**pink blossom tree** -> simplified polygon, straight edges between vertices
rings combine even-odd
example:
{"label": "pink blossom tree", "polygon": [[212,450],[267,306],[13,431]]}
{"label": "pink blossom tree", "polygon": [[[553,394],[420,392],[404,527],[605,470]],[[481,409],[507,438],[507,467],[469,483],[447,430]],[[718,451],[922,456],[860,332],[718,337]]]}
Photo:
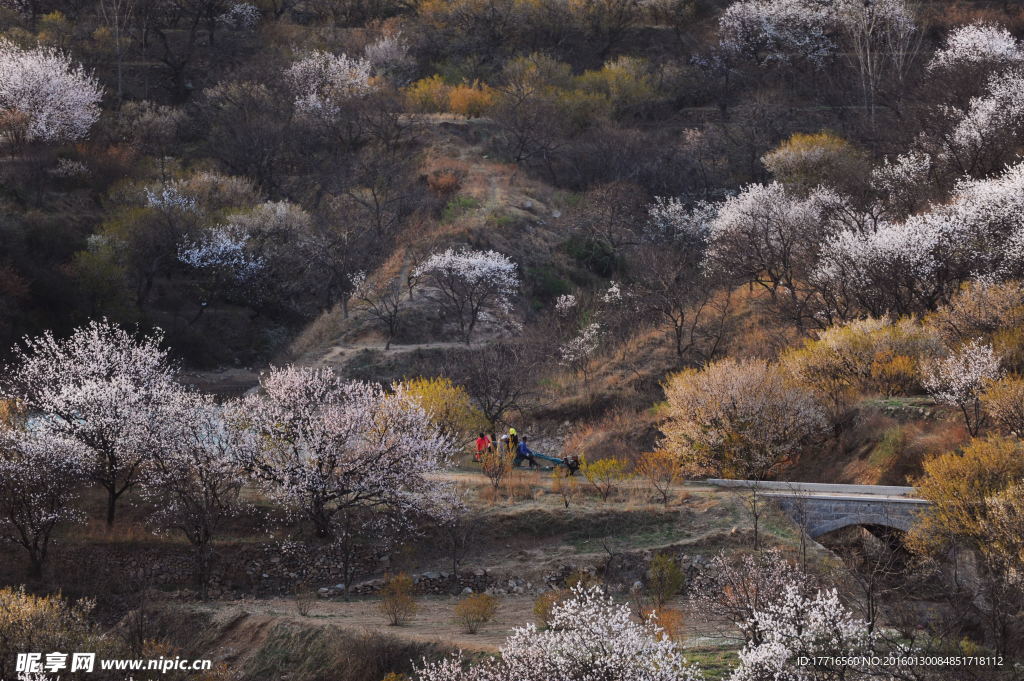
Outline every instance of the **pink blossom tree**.
{"label": "pink blossom tree", "polygon": [[532,624],[514,630],[502,647],[500,658],[472,665],[459,655],[429,664],[415,671],[414,678],[418,681],[588,681],[599,679],[613,679],[617,681],[699,681],[702,677],[698,668],[687,662],[679,646],[650,620],[637,623],[626,605],[619,604],[596,587],[576,586],[570,598],[553,606],[548,628],[542,631]]}
{"label": "pink blossom tree", "polygon": [[59,51],[43,47],[23,49],[4,39],[0,39],[0,113],[6,122],[6,133],[16,145],[34,142],[71,142],[84,138],[99,117],[99,104],[103,91],[97,81],[85,72],[84,68]]}
{"label": "pink blossom tree", "polygon": [[20,546],[28,553],[30,577],[41,577],[48,552],[52,533],[60,524],[81,521],[84,517],[76,503],[90,461],[80,443],[59,435],[29,430],[23,427],[0,426],[0,540]]}
{"label": "pink blossom tree", "polygon": [[520,283],[516,264],[508,257],[495,251],[479,251],[467,249],[449,249],[430,256],[414,270],[413,275],[427,289],[427,295],[433,298],[447,315],[455,319],[460,337],[466,345],[470,344],[474,330],[486,310],[503,311],[508,309]]}
{"label": "pink blossom tree", "polygon": [[107,491],[107,526],[113,526],[118,499],[138,482],[140,473],[150,459],[159,429],[159,405],[177,389],[167,351],[161,348],[162,334],[158,331],[148,336],[134,336],[115,324],[105,320],[91,322],[64,339],[58,339],[48,332],[39,337],[26,339],[22,347],[14,348],[14,363],[7,368],[2,393],[39,415],[38,428],[43,432],[78,442],[94,459],[88,476]]}
{"label": "pink blossom tree", "polygon": [[334,542],[341,553],[344,573],[350,578],[356,567],[355,550],[369,536],[382,547],[390,535],[408,530],[415,516],[436,507],[430,501],[446,487],[431,476],[443,467],[451,446],[416,400],[397,387],[393,393],[385,392],[380,386],[340,379],[331,370],[289,367],[271,370],[261,381],[262,393],[248,397],[228,407],[229,421],[250,431],[261,445],[246,453],[243,463],[265,494],[296,515],[311,522],[320,538]]}

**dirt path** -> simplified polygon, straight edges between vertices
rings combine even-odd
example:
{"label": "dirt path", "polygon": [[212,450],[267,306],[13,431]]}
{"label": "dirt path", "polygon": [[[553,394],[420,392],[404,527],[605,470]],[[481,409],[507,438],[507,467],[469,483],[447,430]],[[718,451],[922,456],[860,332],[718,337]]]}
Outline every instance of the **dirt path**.
{"label": "dirt path", "polygon": [[[312,604],[307,616],[298,615],[295,600],[285,598],[213,602],[194,605],[196,610],[227,614],[236,619],[243,613],[253,619],[248,627],[231,626],[251,637],[254,625],[265,631],[268,621],[285,621],[312,627],[336,626],[355,631],[374,631],[411,640],[438,642],[461,650],[496,652],[514,629],[535,621],[533,596],[504,596],[499,599],[499,606],[494,619],[475,634],[468,634],[454,618],[454,607],[461,597],[451,596],[433,596],[417,599],[418,611],[410,621],[400,626],[390,626],[379,608],[379,600],[375,598],[360,598],[349,601],[321,599]],[[686,613],[681,639],[689,646],[702,646],[719,643],[714,629],[694,613]],[[237,647],[228,635],[216,642],[222,656]],[[681,601],[671,605],[686,610]]]}
{"label": "dirt path", "polygon": [[330,346],[327,350],[314,364],[319,366],[343,364],[350,359],[352,355],[365,351],[379,352],[386,357],[412,353],[424,350],[436,350],[466,348],[465,344],[461,342],[445,342],[439,341],[416,344],[399,344],[393,343],[390,348],[385,350],[385,342],[344,344],[340,343]]}

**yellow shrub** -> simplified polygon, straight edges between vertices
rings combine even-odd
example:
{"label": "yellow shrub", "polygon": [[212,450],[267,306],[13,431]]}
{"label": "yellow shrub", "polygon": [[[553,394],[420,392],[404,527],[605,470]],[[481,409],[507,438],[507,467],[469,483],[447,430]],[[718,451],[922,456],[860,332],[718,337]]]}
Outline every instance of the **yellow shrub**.
{"label": "yellow shrub", "polygon": [[662,501],[666,506],[669,504],[672,488],[679,483],[683,476],[683,470],[681,462],[678,456],[665,450],[659,450],[642,454],[637,466],[637,470],[642,477],[647,480],[653,490],[660,496]]}
{"label": "yellow shrub", "polygon": [[779,181],[809,188],[824,182],[833,185],[864,175],[868,167],[866,155],[847,141],[829,132],[823,131],[814,134],[797,133],[762,157],[762,163]]}
{"label": "yellow shrub", "polygon": [[417,81],[408,86],[404,91],[407,103],[410,110],[421,113],[436,113],[447,112],[450,107],[449,101],[451,88],[438,74]]}
{"label": "yellow shrub", "polygon": [[613,113],[617,118],[641,113],[655,103],[658,96],[649,72],[649,67],[645,60],[633,57],[621,56],[615,60],[607,62],[600,70],[584,72],[578,79],[578,83],[584,91],[601,94],[607,98],[611,105]]}
{"label": "yellow shrub", "polygon": [[643,610],[642,615],[644,619],[652,622],[662,630],[662,635],[666,638],[674,640],[679,640],[682,636],[685,619],[683,613],[675,608],[652,608]]}
{"label": "yellow shrub", "polygon": [[[85,651],[97,653],[98,657],[108,656],[114,641],[107,641],[90,620],[94,603],[86,600],[71,602],[64,600],[60,594],[41,596],[31,595],[22,588],[0,588],[0,678],[7,679],[20,678],[15,672],[15,662],[18,652]],[[113,657],[122,656],[115,653]]]}
{"label": "yellow shrub", "polygon": [[1010,375],[993,382],[989,385],[981,396],[981,400],[985,411],[991,419],[993,424],[1003,433],[1024,434],[1024,377],[1017,375]]}
{"label": "yellow shrub", "polygon": [[473,404],[466,390],[445,377],[425,378],[421,377],[402,382],[395,386],[420,404],[435,425],[458,444],[463,444],[472,438],[475,432],[484,430],[488,425],[486,420],[480,412]]}
{"label": "yellow shrub", "polygon": [[463,626],[465,633],[476,634],[480,627],[492,619],[497,610],[498,604],[497,600],[494,596],[483,593],[475,593],[461,600],[454,608],[455,618]]}
{"label": "yellow shrub", "polygon": [[534,601],[533,611],[538,627],[545,627],[549,626],[552,611],[555,605],[562,601],[567,599],[572,593],[567,590],[564,589],[560,590],[553,590],[547,591],[539,595]]}
{"label": "yellow shrub", "polygon": [[453,113],[463,115],[470,119],[485,115],[494,104],[495,98],[494,92],[487,84],[482,85],[475,81],[472,85],[465,84],[453,87],[449,91],[449,99],[448,110]]}
{"label": "yellow shrub", "polygon": [[379,605],[380,610],[388,619],[390,625],[397,626],[403,624],[416,613],[418,607],[414,594],[414,584],[412,578],[404,572],[388,579],[381,590],[381,601]]}
{"label": "yellow shrub", "polygon": [[624,460],[612,457],[590,462],[582,458],[580,470],[589,483],[597,490],[603,501],[607,500],[616,489],[619,482],[629,479],[631,475],[627,472],[627,465]]}
{"label": "yellow shrub", "polygon": [[807,341],[802,348],[790,351],[783,358],[783,365],[800,383],[826,397],[833,408],[840,408],[859,393],[880,393],[888,396],[921,392],[920,369],[922,362],[943,355],[943,344],[934,330],[908,319],[892,322],[884,318],[869,318],[831,327],[820,334],[817,340]]}

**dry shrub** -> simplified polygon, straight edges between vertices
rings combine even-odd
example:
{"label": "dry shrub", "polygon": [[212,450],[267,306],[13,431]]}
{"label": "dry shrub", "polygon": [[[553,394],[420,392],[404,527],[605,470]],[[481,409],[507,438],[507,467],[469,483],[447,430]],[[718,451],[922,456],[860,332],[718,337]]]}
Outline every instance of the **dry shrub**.
{"label": "dry shrub", "polygon": [[571,592],[566,589],[547,591],[539,595],[534,601],[533,612],[538,626],[544,628],[549,627],[552,611],[554,606],[571,596]]}
{"label": "dry shrub", "polygon": [[484,452],[481,458],[481,469],[484,474],[489,480],[492,486],[492,492],[496,494],[502,483],[511,471],[511,459],[509,454],[499,445],[491,450]]}
{"label": "dry shrub", "polygon": [[513,502],[517,499],[525,499],[532,498],[533,494],[533,488],[531,483],[530,474],[520,471],[512,470],[511,474],[506,478],[505,485],[505,489],[508,499]]}
{"label": "dry shrub", "polygon": [[447,168],[443,168],[434,171],[428,176],[427,183],[430,190],[440,198],[446,201],[456,194],[462,187],[462,182],[465,176],[465,172],[457,169]]}
{"label": "dry shrub", "polygon": [[295,585],[293,592],[293,598],[296,610],[300,616],[305,617],[310,615],[313,605],[317,598],[317,593],[311,586],[305,583],[299,583]]}
{"label": "dry shrub", "polygon": [[685,621],[684,614],[679,610],[671,608],[652,608],[643,610],[642,615],[645,620],[651,621],[662,630],[664,637],[674,640],[681,640],[683,635],[683,629]]}
{"label": "dry shrub", "polygon": [[496,598],[490,594],[476,593],[468,596],[457,603],[454,609],[456,621],[461,624],[465,633],[474,634],[485,624],[492,619],[497,610],[498,602]]}
{"label": "dry shrub", "polygon": [[552,472],[552,492],[560,496],[567,510],[570,505],[577,497],[579,493],[578,478],[570,474],[569,469],[564,467],[556,467]]}
{"label": "dry shrub", "polygon": [[378,607],[388,620],[391,626],[399,626],[404,624],[415,615],[418,608],[414,594],[414,581],[407,573],[399,573],[398,575],[388,578],[381,590],[381,601]]}
{"label": "dry shrub", "polygon": [[1020,434],[1024,433],[1024,377],[1012,374],[990,384],[981,397],[983,407],[995,426],[1000,432]]}

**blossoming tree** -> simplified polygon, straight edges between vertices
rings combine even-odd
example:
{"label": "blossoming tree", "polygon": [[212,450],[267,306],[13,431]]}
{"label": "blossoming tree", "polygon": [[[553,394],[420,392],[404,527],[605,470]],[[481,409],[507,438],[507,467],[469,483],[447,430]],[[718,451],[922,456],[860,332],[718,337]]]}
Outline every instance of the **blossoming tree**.
{"label": "blossoming tree", "polygon": [[506,310],[520,283],[516,264],[508,257],[495,251],[479,251],[467,249],[449,249],[443,252],[433,254],[415,269],[413,276],[427,287],[428,293],[448,315],[455,319],[460,337],[467,346],[479,321],[486,310]]}
{"label": "blossoming tree", "polygon": [[19,546],[27,552],[30,576],[40,578],[48,552],[52,532],[61,523],[81,521],[83,516],[76,506],[77,497],[90,462],[81,444],[65,437],[44,432],[33,432],[23,427],[3,426],[0,430],[0,539]]}
{"label": "blossoming tree", "polygon": [[154,442],[159,433],[159,405],[177,389],[167,351],[161,348],[162,333],[136,337],[115,324],[105,320],[91,322],[64,339],[57,339],[50,333],[24,340],[24,346],[15,349],[13,365],[7,368],[4,395],[39,413],[40,431],[78,442],[95,459],[88,475],[107,491],[107,525],[114,524],[117,500],[138,482],[141,471],[150,459]]}
{"label": "blossoming tree", "polygon": [[345,100],[364,96],[372,91],[371,77],[372,65],[368,59],[350,57],[344,54],[338,55],[320,51],[316,51],[293,63],[285,72],[285,79],[294,93],[296,110],[303,114],[330,118],[337,114]]}
{"label": "blossoming tree", "polygon": [[678,454],[690,472],[707,472],[750,481],[748,505],[752,515],[755,547],[759,546],[759,518],[762,511],[758,502],[758,483],[800,455],[824,433],[827,423],[823,410],[809,391],[790,384],[781,368],[761,360],[738,361],[728,358],[714,363],[701,370],[691,369],[669,376],[665,387],[667,419],[660,428],[664,434],[663,448]]}
{"label": "blossoming tree", "polygon": [[627,606],[618,604],[597,587],[576,586],[568,599],[552,607],[548,629],[541,631],[532,623],[515,630],[502,647],[500,658],[469,666],[465,660],[458,656],[426,665],[414,674],[417,681],[562,681],[587,681],[595,679],[614,679],[618,681],[698,681],[701,677],[699,669],[686,661],[679,646],[651,621],[635,622]]}
{"label": "blossoming tree", "polygon": [[[806,681],[871,678],[882,670],[848,665],[843,658],[871,655],[876,639],[865,622],[853,616],[842,603],[835,589],[819,591],[810,596],[799,584],[786,584],[779,595],[754,613],[747,624],[747,628],[761,632],[760,640],[748,643],[739,653],[740,663],[729,677],[729,681],[760,681],[764,679],[787,679]],[[802,660],[812,660],[806,665]]]}
{"label": "blossoming tree", "polygon": [[431,509],[430,499],[445,488],[430,476],[440,469],[451,446],[419,403],[397,386],[391,394],[379,386],[341,379],[328,370],[290,367],[273,369],[261,381],[262,394],[250,396],[230,406],[227,414],[232,423],[249,430],[260,441],[260,447],[245,451],[244,464],[266,494],[298,516],[311,522],[320,538],[335,542],[342,554],[343,569],[350,578],[355,568],[354,551],[372,528],[375,543],[384,546],[389,534],[407,530],[415,515]]}
{"label": "blossoming tree", "polygon": [[932,363],[925,370],[923,385],[937,401],[956,407],[963,415],[968,432],[973,436],[977,434],[983,424],[985,413],[982,407],[981,396],[987,386],[1002,375],[1000,360],[991,346],[977,341],[970,341],[945,358]]}
{"label": "blossoming tree", "polygon": [[161,530],[180,533],[194,546],[197,582],[201,597],[206,598],[213,552],[211,542],[228,518],[244,509],[238,495],[246,478],[243,464],[257,448],[254,434],[225,420],[222,408],[215,403],[212,396],[182,389],[171,396],[160,408],[160,435],[153,449],[153,456],[140,485],[144,495],[157,508],[152,519]]}
{"label": "blossoming tree", "polygon": [[64,54],[50,48],[23,49],[4,39],[0,39],[0,113],[7,124],[6,133],[15,144],[34,142],[71,142],[84,138],[100,115],[99,106],[102,90],[97,81],[79,64],[73,62]]}

